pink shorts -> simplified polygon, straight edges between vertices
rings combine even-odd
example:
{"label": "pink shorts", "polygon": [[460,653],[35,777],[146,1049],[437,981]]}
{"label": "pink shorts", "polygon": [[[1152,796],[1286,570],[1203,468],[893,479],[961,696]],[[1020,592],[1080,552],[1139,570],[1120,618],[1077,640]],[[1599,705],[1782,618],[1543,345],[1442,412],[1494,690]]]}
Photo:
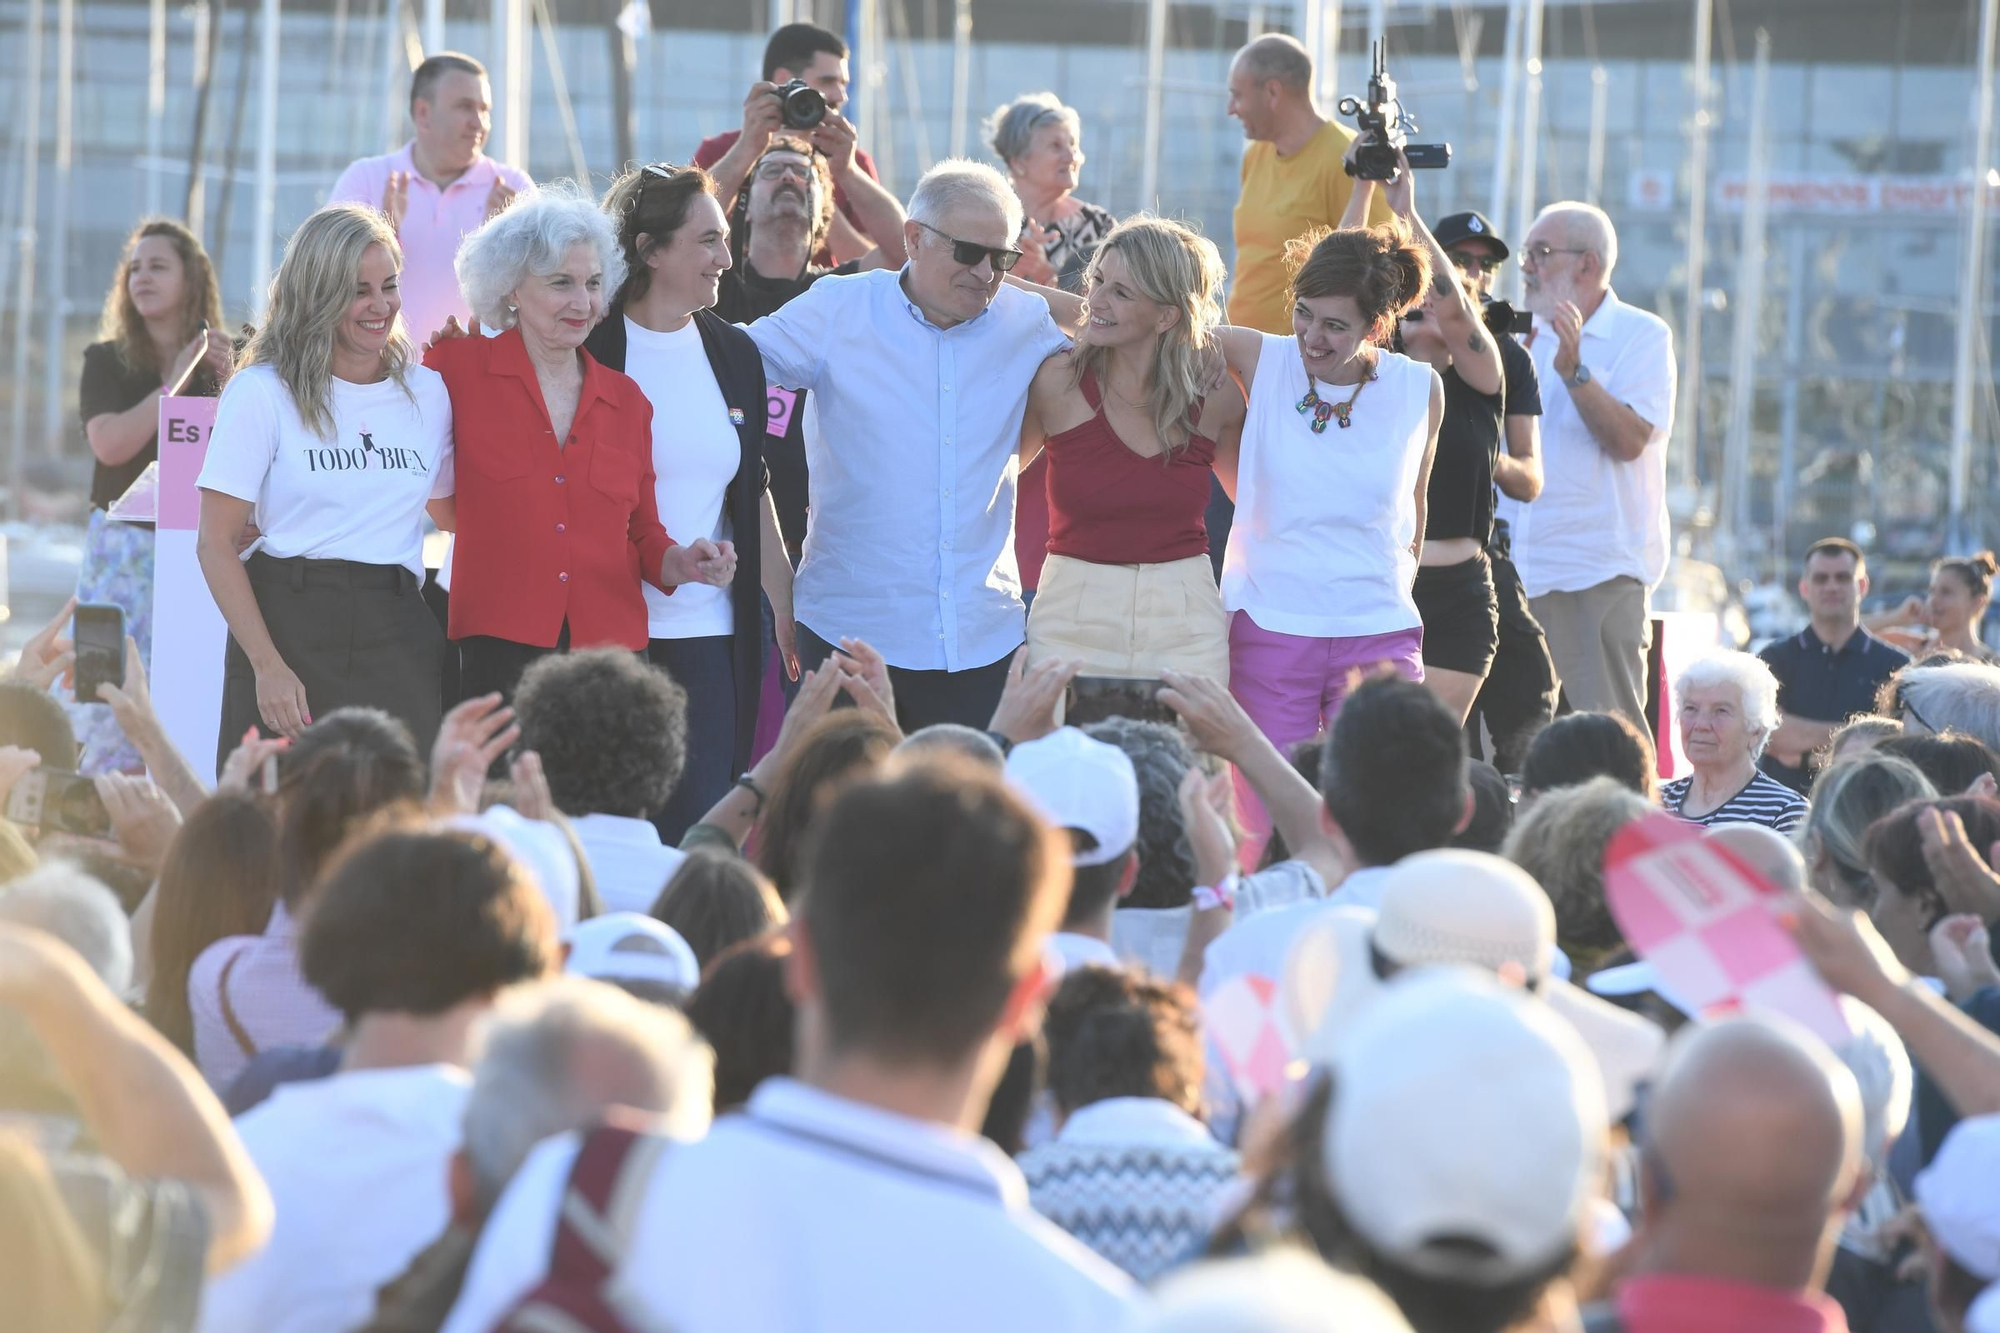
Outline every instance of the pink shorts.
{"label": "pink shorts", "polygon": [[[1331,727],[1349,690],[1362,677],[1385,664],[1412,681],[1422,681],[1422,626],[1369,636],[1326,638],[1299,636],[1270,631],[1256,624],[1245,611],[1232,614],[1230,629],[1230,690],[1251,718],[1281,752],[1288,754],[1293,746]],[[1239,814],[1248,835],[1244,846],[1245,864],[1254,867],[1269,833],[1269,818],[1260,802],[1239,774],[1236,781]]]}

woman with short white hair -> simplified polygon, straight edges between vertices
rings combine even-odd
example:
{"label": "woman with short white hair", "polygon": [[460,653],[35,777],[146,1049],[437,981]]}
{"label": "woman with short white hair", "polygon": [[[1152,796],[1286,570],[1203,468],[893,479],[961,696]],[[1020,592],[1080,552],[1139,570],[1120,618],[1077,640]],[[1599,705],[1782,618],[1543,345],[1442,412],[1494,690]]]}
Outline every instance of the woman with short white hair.
{"label": "woman with short white hair", "polygon": [[1706,655],[1687,666],[1675,683],[1683,748],[1693,772],[1661,787],[1661,803],[1669,812],[1695,824],[1753,823],[1789,834],[1803,822],[1811,808],[1805,799],[1759,770],[1757,761],[1781,720],[1777,704],[1777,682],[1769,667],[1758,657],[1743,652],[1721,651]]}
{"label": "woman with short white hair", "polygon": [[460,285],[477,322],[504,330],[497,337],[442,337],[425,355],[450,392],[459,440],[460,482],[453,511],[438,521],[456,531],[449,634],[460,646],[464,693],[510,696],[528,664],[547,653],[610,645],[644,653],[650,636],[642,581],[668,593],[683,583],[727,586],[734,573],[734,551],[702,534],[681,546],[665,531],[658,516],[651,404],[635,381],[602,365],[582,347],[628,268],[612,222],[581,190],[557,188],[520,199],[464,240],[455,262]]}

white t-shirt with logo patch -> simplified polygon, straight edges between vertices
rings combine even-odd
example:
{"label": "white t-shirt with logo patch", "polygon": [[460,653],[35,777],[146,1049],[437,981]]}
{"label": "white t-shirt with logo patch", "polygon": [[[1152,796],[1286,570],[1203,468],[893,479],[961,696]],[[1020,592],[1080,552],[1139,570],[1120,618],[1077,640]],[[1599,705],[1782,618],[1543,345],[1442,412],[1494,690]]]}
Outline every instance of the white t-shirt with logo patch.
{"label": "white t-shirt with logo patch", "polygon": [[261,551],[276,558],[338,559],[377,565],[401,564],[423,579],[422,522],[426,502],[455,494],[451,400],[440,374],[416,365],[405,369],[408,392],[391,378],[368,386],[335,379],[330,381],[332,431],[324,438],[307,429],[290,394],[270,365],[255,365],[234,375],[222,396],[197,487],[253,502],[253,521],[262,534],[243,556]]}

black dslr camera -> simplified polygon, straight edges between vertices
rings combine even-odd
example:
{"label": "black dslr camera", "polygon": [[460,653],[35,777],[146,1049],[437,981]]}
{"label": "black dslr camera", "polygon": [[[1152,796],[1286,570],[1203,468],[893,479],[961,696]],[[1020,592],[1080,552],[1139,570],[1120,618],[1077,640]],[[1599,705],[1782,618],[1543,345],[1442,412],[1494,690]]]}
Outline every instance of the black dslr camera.
{"label": "black dslr camera", "polygon": [[1533,328],[1533,314],[1525,310],[1516,311],[1507,301],[1486,297],[1482,314],[1483,319],[1490,332],[1497,337],[1506,337],[1530,333]]}
{"label": "black dslr camera", "polygon": [[800,79],[795,79],[776,88],[774,94],[780,100],[782,124],[788,129],[809,130],[818,126],[825,118],[829,108],[822,94]]}
{"label": "black dslr camera", "polygon": [[1347,173],[1356,178],[1382,182],[1395,181],[1400,171],[1397,154],[1400,148],[1412,169],[1440,169],[1449,166],[1451,154],[1450,144],[1422,144],[1405,142],[1408,133],[1420,130],[1413,118],[1401,106],[1394,81],[1386,73],[1385,43],[1379,39],[1373,44],[1371,73],[1366,104],[1348,96],[1338,103],[1340,114],[1354,118],[1362,136],[1353,162],[1346,164]]}

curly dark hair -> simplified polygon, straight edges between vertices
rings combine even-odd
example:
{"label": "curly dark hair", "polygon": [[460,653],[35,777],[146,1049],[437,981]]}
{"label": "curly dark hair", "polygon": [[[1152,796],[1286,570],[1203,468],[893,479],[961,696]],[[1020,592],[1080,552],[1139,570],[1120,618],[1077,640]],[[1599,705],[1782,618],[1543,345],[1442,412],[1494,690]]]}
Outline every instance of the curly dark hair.
{"label": "curly dark hair", "polygon": [[1188,770],[1199,762],[1181,730],[1168,724],[1115,717],[1082,728],[1092,738],[1119,747],[1131,760],[1138,780],[1141,802],[1138,846],[1140,866],[1131,892],[1123,900],[1120,906],[1135,908],[1175,908],[1188,904],[1195,881],[1192,853],[1178,799],[1178,788]]}
{"label": "curly dark hair", "polygon": [[521,733],[519,746],[539,753],[557,807],[572,818],[597,813],[645,819],[665,805],[681,776],[686,752],[686,693],[669,675],[625,649],[605,648],[542,657],[524,672],[514,702]]}
{"label": "curly dark hair", "polygon": [[548,905],[528,874],[491,840],[470,833],[396,827],[357,843],[332,867],[305,926],[300,948],[301,973],[350,1022],[367,1013],[440,1014],[470,999],[544,976],[557,964],[556,925]]}
{"label": "curly dark hair", "polygon": [[1185,986],[1164,982],[1134,970],[1089,966],[1068,973],[1048,1006],[1043,1028],[1048,1050],[1047,1085],[1064,1115],[1096,1102],[1115,1097],[1162,1098],[1190,1114],[1199,1114],[1205,1057],[1194,999]]}

